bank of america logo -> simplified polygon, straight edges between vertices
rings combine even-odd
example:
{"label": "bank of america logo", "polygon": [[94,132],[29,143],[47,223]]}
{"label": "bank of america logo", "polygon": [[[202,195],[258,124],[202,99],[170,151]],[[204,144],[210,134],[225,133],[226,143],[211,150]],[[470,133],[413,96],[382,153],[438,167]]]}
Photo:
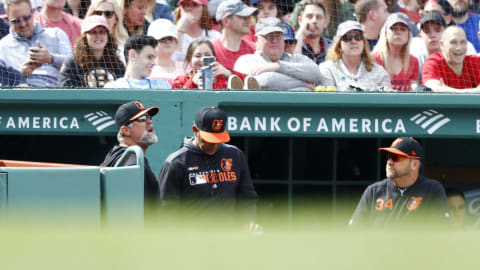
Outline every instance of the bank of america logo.
{"label": "bank of america logo", "polygon": [[106,128],[115,124],[115,121],[106,112],[102,111],[96,111],[98,112],[93,112],[88,114],[84,116],[97,130],[97,131],[101,131]]}
{"label": "bank of america logo", "polygon": [[432,109],[429,109],[410,118],[411,121],[418,125],[423,129],[427,131],[428,134],[432,134],[447,123],[450,122],[450,119],[442,114]]}

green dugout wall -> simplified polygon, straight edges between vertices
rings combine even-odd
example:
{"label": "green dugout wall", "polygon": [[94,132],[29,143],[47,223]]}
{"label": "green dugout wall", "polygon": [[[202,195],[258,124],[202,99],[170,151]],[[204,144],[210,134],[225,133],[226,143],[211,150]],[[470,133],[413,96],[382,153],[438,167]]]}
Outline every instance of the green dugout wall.
{"label": "green dugout wall", "polygon": [[[425,173],[438,179],[445,184],[463,187],[477,186],[480,182],[476,178],[477,170],[480,166],[478,156],[480,145],[477,139],[480,134],[480,95],[464,95],[409,93],[320,93],[204,91],[119,90],[0,90],[0,136],[2,143],[0,158],[40,161],[81,163],[94,165],[100,163],[108,150],[115,142],[116,127],[113,120],[116,109],[119,105],[131,100],[140,100],[147,106],[160,106],[160,111],[153,121],[160,142],[151,147],[147,153],[152,168],[157,175],[163,161],[168,154],[178,149],[184,136],[190,136],[195,113],[203,106],[217,106],[225,110],[229,116],[227,127],[233,138],[232,142],[244,150],[248,158],[257,189],[265,198],[275,198],[285,202],[290,216],[294,213],[296,200],[323,198],[325,204],[335,211],[340,201],[347,200],[356,201],[366,185],[383,177],[384,159],[376,150],[379,146],[388,145],[395,136],[413,136],[420,139],[426,151]],[[276,207],[267,199],[266,207]],[[346,207],[351,210],[353,203]]]}

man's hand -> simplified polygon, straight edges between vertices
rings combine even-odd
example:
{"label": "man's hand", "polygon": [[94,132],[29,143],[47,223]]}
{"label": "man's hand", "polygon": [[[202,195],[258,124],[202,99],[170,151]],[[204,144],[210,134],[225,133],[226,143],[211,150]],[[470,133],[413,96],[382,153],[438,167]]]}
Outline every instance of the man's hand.
{"label": "man's hand", "polygon": [[30,77],[35,69],[36,69],[42,66],[42,64],[33,62],[34,61],[29,60],[28,61],[24,63],[20,66],[19,71],[26,77]]}
{"label": "man's hand", "polygon": [[31,47],[28,53],[29,58],[31,62],[37,63],[41,65],[44,64],[48,64],[52,63],[53,59],[53,55],[51,55],[45,47],[38,41],[37,42],[38,47]]}
{"label": "man's hand", "polygon": [[280,67],[279,63],[261,63],[263,64],[259,64],[254,67],[252,67],[249,73],[249,75],[255,76],[265,72],[273,72],[277,71]]}

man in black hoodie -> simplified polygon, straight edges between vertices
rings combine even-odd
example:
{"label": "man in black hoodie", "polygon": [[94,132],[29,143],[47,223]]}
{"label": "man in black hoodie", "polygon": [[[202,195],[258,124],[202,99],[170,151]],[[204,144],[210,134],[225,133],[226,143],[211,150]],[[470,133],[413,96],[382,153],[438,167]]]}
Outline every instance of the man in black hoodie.
{"label": "man in black hoodie", "polygon": [[211,214],[213,209],[220,210],[222,218],[234,214],[241,202],[243,207],[240,212],[250,231],[257,231],[261,230],[259,225],[253,222],[256,202],[258,196],[253,186],[247,162],[243,152],[233,145],[225,144],[231,139],[225,128],[227,120],[225,113],[220,109],[213,107],[204,107],[197,114],[192,128],[194,136],[185,138],[182,147],[168,157],[163,165],[159,175],[160,189],[160,197],[165,208],[181,206],[190,215],[201,217],[207,214]]}
{"label": "man in black hoodie", "polygon": [[[140,101],[131,101],[120,106],[115,115],[115,120],[116,124],[119,128],[117,135],[117,139],[119,143],[110,150],[105,159],[100,166],[113,167],[128,147],[135,145],[140,146],[145,154],[148,147],[158,141],[153,125],[152,117],[158,113],[159,107],[152,107],[147,109]],[[159,198],[159,186],[156,178],[149,165],[147,158],[145,156],[144,167],[144,196],[147,207],[157,205]],[[136,165],[136,158],[133,154],[125,165]]]}

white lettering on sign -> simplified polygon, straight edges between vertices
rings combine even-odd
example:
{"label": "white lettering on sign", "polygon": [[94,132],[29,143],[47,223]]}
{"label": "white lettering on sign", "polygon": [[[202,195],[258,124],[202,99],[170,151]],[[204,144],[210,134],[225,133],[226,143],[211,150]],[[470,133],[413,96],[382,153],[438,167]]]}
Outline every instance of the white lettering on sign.
{"label": "white lettering on sign", "polygon": [[[407,133],[404,123],[402,119],[394,119],[388,118],[384,119],[372,118],[374,119],[364,118],[326,118],[322,117],[318,119],[313,119],[310,117],[289,117],[285,122],[281,122],[281,117],[264,117],[258,116],[252,117],[242,116],[240,119],[231,115],[228,119],[228,125],[227,127],[229,131],[249,131],[272,132],[282,132],[282,124],[290,132],[302,132],[306,133],[310,132],[323,133],[350,133],[357,134],[386,133],[388,134],[393,133],[398,134],[403,133]],[[477,133],[480,133],[480,120],[477,120]]]}
{"label": "white lettering on sign", "polygon": [[480,133],[480,119],[477,119],[476,122],[476,133]]}
{"label": "white lettering on sign", "polygon": [[295,132],[299,130],[300,128],[300,122],[298,118],[292,117],[287,122],[287,126],[290,131]]}
{"label": "white lettering on sign", "polygon": [[62,129],[80,129],[78,121],[76,117],[71,118],[67,117],[59,117],[61,118],[53,117],[48,117],[32,116],[34,117],[24,116],[15,117],[9,116],[5,128],[10,129],[55,129],[59,127]]}

